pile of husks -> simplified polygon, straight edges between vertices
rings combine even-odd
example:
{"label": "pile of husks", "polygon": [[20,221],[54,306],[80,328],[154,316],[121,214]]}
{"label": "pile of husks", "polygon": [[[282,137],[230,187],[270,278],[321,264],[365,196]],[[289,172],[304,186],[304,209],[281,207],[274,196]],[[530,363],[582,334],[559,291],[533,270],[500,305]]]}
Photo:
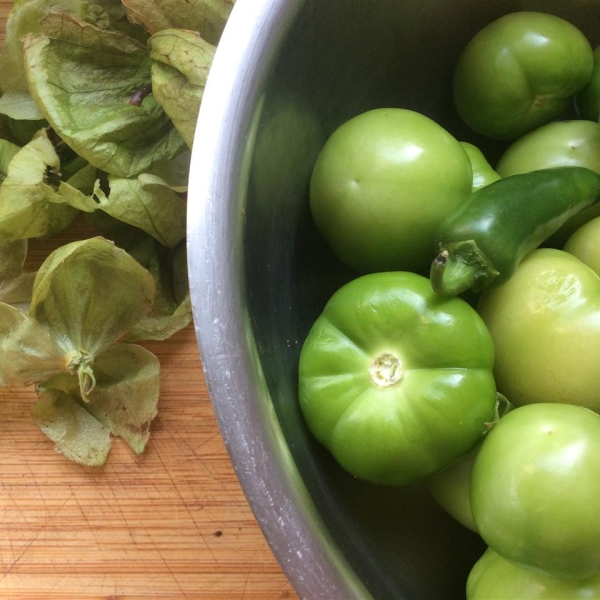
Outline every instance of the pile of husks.
{"label": "pile of husks", "polygon": [[[0,386],[34,385],[38,398],[33,410],[34,420],[65,456],[84,465],[103,465],[110,449],[112,436],[119,436],[137,453],[143,453],[159,399],[159,361],[136,340],[164,340],[192,321],[186,265],[186,194],[190,155],[200,103],[215,48],[235,0],[54,0],[16,0],[8,19],[5,40],[0,56],[0,356]],[[58,247],[34,273],[26,270],[29,240],[51,237],[69,227],[77,219],[86,219],[91,236]]]}

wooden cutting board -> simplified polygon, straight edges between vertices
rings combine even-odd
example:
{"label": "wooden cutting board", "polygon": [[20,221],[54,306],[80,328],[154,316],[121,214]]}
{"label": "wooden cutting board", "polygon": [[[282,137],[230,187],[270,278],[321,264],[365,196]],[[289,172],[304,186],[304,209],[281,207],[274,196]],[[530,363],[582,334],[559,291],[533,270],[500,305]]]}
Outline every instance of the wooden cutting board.
{"label": "wooden cutting board", "polygon": [[[122,442],[116,441],[104,469],[83,468],[61,457],[33,422],[30,412],[35,398],[31,389],[0,389],[0,597],[21,600],[68,600],[153,598],[225,600],[275,600],[296,597],[264,539],[243,494],[228,457],[210,403],[192,326],[164,342],[144,344],[160,358],[162,367],[159,412],[145,455],[137,459]],[[1,42],[11,1],[0,0]]]}

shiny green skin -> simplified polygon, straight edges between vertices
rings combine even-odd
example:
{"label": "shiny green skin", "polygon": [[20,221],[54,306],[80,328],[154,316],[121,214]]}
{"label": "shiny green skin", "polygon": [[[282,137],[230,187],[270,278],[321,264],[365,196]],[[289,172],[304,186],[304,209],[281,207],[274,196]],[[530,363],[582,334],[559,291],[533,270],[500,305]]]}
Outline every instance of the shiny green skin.
{"label": "shiny green skin", "polygon": [[[535,170],[565,166],[575,166],[586,167],[600,174],[600,130],[596,122],[584,120],[554,121],[525,135],[513,143],[504,153],[496,166],[497,172],[503,177],[530,172]],[[553,245],[561,247],[571,233],[588,221],[600,215],[600,203],[583,210],[567,221],[551,239]]]}
{"label": "shiny green skin", "polygon": [[467,580],[467,600],[588,600],[600,597],[600,574],[584,580],[560,579],[552,577],[527,569],[522,568],[504,559],[492,550],[488,548],[472,569]]}
{"label": "shiny green skin", "polygon": [[472,173],[468,156],[457,140],[431,119],[413,111],[401,109],[376,109],[357,116],[340,126],[327,141],[317,159],[310,183],[310,207],[317,227],[339,259],[348,266],[360,273],[391,270],[425,271],[434,256],[433,236],[441,220],[469,197],[472,184]]}
{"label": "shiny green skin", "polygon": [[514,142],[507,148],[496,165],[496,170],[501,177],[530,172],[535,170],[565,166],[575,166],[586,167],[600,173],[600,134],[597,122],[585,120],[569,120],[549,123],[525,135]]}
{"label": "shiny green skin", "polygon": [[540,403],[516,408],[504,417],[485,437],[474,464],[471,476],[471,502],[474,519],[480,534],[487,545],[504,558],[520,566],[554,577],[569,579],[584,579],[600,573],[600,519],[598,513],[600,491],[600,415],[582,407],[565,404]]}
{"label": "shiny green skin", "polygon": [[513,140],[559,116],[569,105],[574,95],[588,83],[593,70],[593,53],[589,43],[578,29],[563,19],[544,13],[522,11],[506,15],[487,25],[474,36],[459,58],[453,77],[454,100],[459,116],[474,130],[489,137],[504,140]]}
{"label": "shiny green skin", "polygon": [[453,243],[472,240],[498,273],[493,285],[500,285],[511,277],[524,256],[537,247],[571,217],[587,207],[600,201],[600,175],[590,169],[578,167],[559,167],[554,169],[545,169],[503,178],[473,193],[471,199],[443,221],[436,236],[437,245],[442,249]]}
{"label": "shiny green skin", "polygon": [[472,468],[480,446],[478,444],[474,449],[438,473],[434,474],[427,482],[427,489],[438,504],[442,508],[451,516],[465,527],[476,533],[477,529],[472,513],[470,503],[470,479]]}
{"label": "shiny green skin", "polygon": [[499,179],[500,175],[493,169],[479,148],[470,143],[461,141],[460,143],[466,152],[469,158],[471,164],[473,175],[472,192],[491,183]]}
{"label": "shiny green skin", "polygon": [[600,412],[600,292],[600,277],[578,259],[564,251],[553,249],[538,249],[528,255],[508,282],[498,288],[489,288],[483,292],[477,307],[493,338],[496,354],[494,371],[498,388],[515,406],[544,402],[577,404]]}
{"label": "shiny green skin", "polygon": [[572,234],[567,241],[563,249],[570,254],[576,257],[593,270],[596,274],[600,276],[600,216],[586,223]]}
{"label": "shiny green skin", "polygon": [[580,118],[598,122],[600,110],[600,47],[597,47],[594,52],[594,63],[592,75],[590,81],[580,93],[576,96],[576,104]]}
{"label": "shiny green skin", "polygon": [[[360,277],[343,286],[331,298],[309,332],[302,348],[299,367],[299,390],[300,406],[310,431],[333,455],[344,469],[360,479],[383,485],[403,485],[422,481],[468,452],[479,442],[488,422],[493,418],[496,398],[495,382],[492,375],[493,347],[489,334],[475,310],[460,298],[444,299],[434,294],[427,278],[408,272],[385,272]],[[378,357],[393,356],[402,364],[395,372],[399,377],[386,387],[370,373]]]}
{"label": "shiny green skin", "polygon": [[[472,531],[477,533],[477,528],[472,515],[470,499],[470,480],[472,468],[481,445],[479,443],[474,449],[441,471],[433,475],[426,483],[426,487],[438,505],[461,524]],[[488,425],[490,429],[495,423],[513,408],[507,399],[498,395],[497,413],[493,422]]]}

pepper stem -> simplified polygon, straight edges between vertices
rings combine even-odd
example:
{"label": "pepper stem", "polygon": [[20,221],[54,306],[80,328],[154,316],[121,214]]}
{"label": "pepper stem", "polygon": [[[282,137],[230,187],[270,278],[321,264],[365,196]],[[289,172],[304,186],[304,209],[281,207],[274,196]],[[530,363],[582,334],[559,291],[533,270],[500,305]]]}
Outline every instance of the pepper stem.
{"label": "pepper stem", "polygon": [[443,296],[454,296],[469,290],[477,293],[492,282],[499,274],[485,255],[479,248],[474,239],[446,244],[440,244],[440,253],[432,263],[430,273],[431,284],[435,292]]}

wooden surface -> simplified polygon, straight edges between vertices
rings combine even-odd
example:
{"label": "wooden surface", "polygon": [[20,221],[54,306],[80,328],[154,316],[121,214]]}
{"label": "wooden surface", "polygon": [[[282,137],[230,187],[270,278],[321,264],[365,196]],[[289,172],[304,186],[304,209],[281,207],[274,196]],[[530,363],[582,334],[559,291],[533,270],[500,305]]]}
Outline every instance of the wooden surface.
{"label": "wooden surface", "polygon": [[[248,506],[227,455],[211,407],[200,364],[192,326],[165,342],[144,344],[160,358],[162,366],[160,410],[145,454],[138,459],[117,439],[104,469],[85,469],[61,457],[32,421],[31,412],[34,396],[30,389],[0,389],[0,597],[21,600],[67,600],[153,598],[228,600],[266,600],[296,597],[272,554]],[[5,18],[12,2],[0,0],[0,29],[4,32]]]}

